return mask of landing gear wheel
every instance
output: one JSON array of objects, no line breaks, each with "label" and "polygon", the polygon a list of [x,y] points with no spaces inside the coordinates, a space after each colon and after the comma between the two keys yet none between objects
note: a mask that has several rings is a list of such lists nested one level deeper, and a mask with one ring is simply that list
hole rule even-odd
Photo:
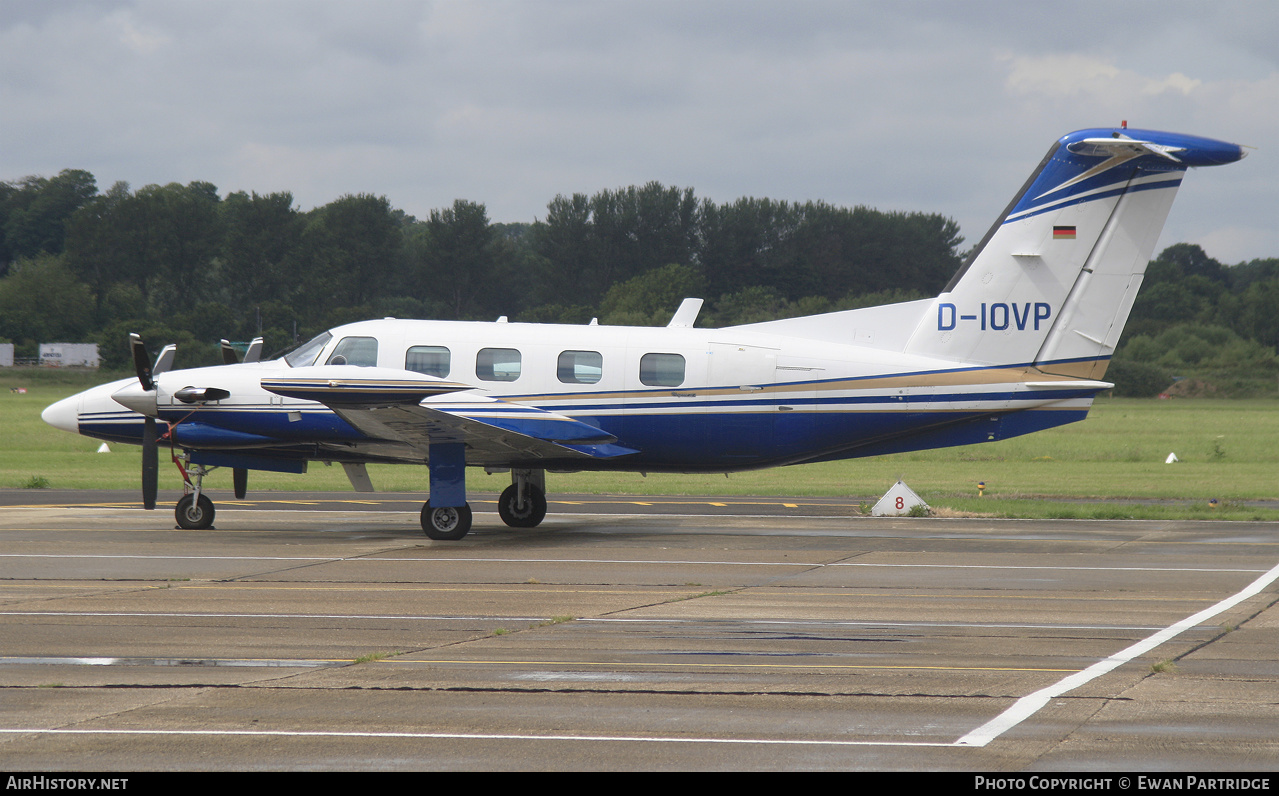
[{"label": "landing gear wheel", "polygon": [[206,496],[201,494],[198,501],[195,501],[192,494],[187,494],[180,499],[176,505],[175,514],[176,521],[181,528],[191,530],[203,530],[211,527],[214,520],[215,512],[213,502]]},{"label": "landing gear wheel", "polygon": [[520,528],[532,528],[540,524],[545,517],[547,509],[547,501],[541,489],[532,484],[525,485],[525,499],[523,507],[518,506],[518,490],[516,485],[512,484],[503,491],[498,502],[499,514],[504,523],[511,527]]},{"label": "landing gear wheel", "polygon": [[421,516],[421,525],[427,537],[433,540],[460,540],[469,532],[472,522],[472,513],[468,503],[459,507],[432,507],[429,501],[423,505]]}]

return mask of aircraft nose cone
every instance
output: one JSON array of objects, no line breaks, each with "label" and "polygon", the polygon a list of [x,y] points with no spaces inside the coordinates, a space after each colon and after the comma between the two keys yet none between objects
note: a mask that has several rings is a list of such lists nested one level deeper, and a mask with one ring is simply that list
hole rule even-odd
[{"label": "aircraft nose cone", "polygon": [[43,411],[41,416],[44,422],[59,429],[71,432],[78,433],[79,408],[80,396],[76,395],[63,399],[52,404]]}]

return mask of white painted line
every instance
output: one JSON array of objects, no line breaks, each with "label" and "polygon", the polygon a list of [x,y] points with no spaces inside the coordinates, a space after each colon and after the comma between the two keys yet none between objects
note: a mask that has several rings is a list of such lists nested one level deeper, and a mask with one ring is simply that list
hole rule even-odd
[{"label": "white painted line", "polygon": [[1015,565],[910,564],[851,562],[791,562],[658,559],[494,558],[462,557],[399,557],[354,555],[345,557],[165,555],[6,553],[0,553],[0,558],[41,559],[107,559],[201,561],[278,561],[430,563],[473,563],[663,565],[821,568],[828,567],[953,569],[994,570],[1077,571],[1100,572],[1193,572],[1216,573],[1259,573],[1265,571],[1259,568],[1147,567],[1114,567]]},{"label": "white painted line", "polygon": [[31,728],[0,728],[0,734],[109,735],[292,737],[305,738],[452,739],[475,740],[558,741],[581,742],[586,741],[607,742],[751,745],[828,746],[844,747],[865,746],[913,747],[953,747],[953,742],[860,741],[823,739],[729,738],[601,735],[575,735],[491,733],[397,732],[356,731],[282,731],[258,730],[158,730]]},{"label": "white painted line", "polygon": [[[836,620],[690,619],[651,617],[647,618],[584,618],[575,618],[575,624],[645,624],[668,625],[849,627],[894,629],[907,628],[1076,630],[1140,632],[1156,631],[1160,628],[1147,626],[1007,623],[919,622]],[[448,615],[394,615],[286,613],[257,613],[82,611],[0,611],[0,617],[56,617],[232,619],[301,619],[383,621],[543,622],[551,618],[546,616]],[[0,662],[12,660],[0,655]]]},{"label": "white painted line", "polygon": [[1279,578],[1278,564],[1240,592],[1212,606],[1166,628],[1139,642],[1053,685],[1023,697],[1003,713],[957,740],[956,746],[984,746],[1046,706],[1050,700],[1076,689],[1168,641],[1186,631],[1213,618],[1256,594]]},{"label": "white painted line", "polygon": [[1141,632],[1158,630],[1160,628],[1148,626],[1004,623],[921,622],[838,620],[827,621],[819,620],[703,619],[629,618],[577,618],[576,623],[692,624],[701,625],[770,625],[793,626],[886,628],[997,629],[1078,630]]},{"label": "white painted line", "polygon": [[104,554],[28,554],[13,553],[9,554],[0,554],[0,558],[37,558],[60,559],[117,559],[140,560],[176,560],[180,561],[199,560],[219,561],[223,560],[246,561],[331,561],[359,560],[353,559],[325,557],[244,556],[216,556],[196,555],[184,556],[162,555]]},{"label": "white painted line", "polygon": [[324,660],[312,659],[289,660],[277,659],[222,659],[193,657],[177,658],[169,657],[147,658],[109,657],[98,658],[37,656],[0,657],[0,664],[11,665],[69,665],[92,666],[165,666],[199,668],[203,667],[300,668],[350,666],[354,661],[350,659]]},{"label": "white painted line", "polygon": [[404,615],[349,615],[327,614],[271,613],[140,612],[34,611],[27,612],[9,611],[0,613],[0,617],[96,617],[100,618],[121,617],[144,618],[278,619],[367,620],[381,621],[388,620],[445,621],[543,622],[551,617],[489,616]]},{"label": "white painted line", "polygon": [[1259,568],[1236,568],[1152,567],[1104,567],[1029,565],[968,565],[939,563],[935,564],[899,564],[848,562],[838,562],[824,566],[839,567],[904,568],[980,569],[1005,570],[1042,570],[1065,571],[1118,572],[1199,572],[1222,573],[1227,572],[1258,573],[1266,571]]}]

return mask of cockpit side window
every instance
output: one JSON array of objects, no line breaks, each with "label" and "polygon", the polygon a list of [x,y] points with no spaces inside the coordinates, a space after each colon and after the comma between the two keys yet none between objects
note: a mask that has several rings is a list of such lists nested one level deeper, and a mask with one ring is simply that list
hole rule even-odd
[{"label": "cockpit side window", "polygon": [[378,342],[376,338],[370,337],[346,337],[341,340],[327,360],[326,364],[343,364],[374,368],[377,364]]},{"label": "cockpit side window", "polygon": [[332,339],[332,335],[327,331],[322,333],[285,355],[284,359],[290,367],[304,367],[312,365],[324,346]]}]

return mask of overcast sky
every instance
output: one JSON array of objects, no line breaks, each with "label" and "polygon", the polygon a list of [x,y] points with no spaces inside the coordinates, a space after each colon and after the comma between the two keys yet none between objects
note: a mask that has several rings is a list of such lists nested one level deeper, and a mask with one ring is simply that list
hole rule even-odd
[{"label": "overcast sky", "polygon": [[80,167],[95,174],[99,187],[208,180],[225,193],[290,191],[304,211],[350,193],[376,193],[419,219],[459,198],[485,203],[492,221],[533,221],[554,196],[659,181],[722,203],[746,196],[942,213],[958,221],[969,244],[978,241],[1055,139],[1073,129],[1120,124],[1204,135],[1258,147],[1241,163],[1189,174],[1158,247],[1189,240],[1227,264],[1279,253],[1279,4],[1273,0],[1053,2],[627,1],[230,0],[0,0],[0,181]]}]

